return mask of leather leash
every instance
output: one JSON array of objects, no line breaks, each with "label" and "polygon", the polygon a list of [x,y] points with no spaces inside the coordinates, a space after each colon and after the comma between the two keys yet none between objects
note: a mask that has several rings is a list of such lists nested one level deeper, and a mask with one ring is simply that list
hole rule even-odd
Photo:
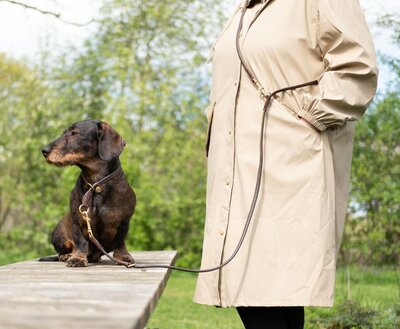
[{"label": "leather leash", "polygon": [[[205,273],[215,271],[220,269],[227,265],[232,261],[239,251],[242,245],[248,231],[258,199],[262,179],[262,175],[264,163],[264,134],[266,121],[270,103],[273,97],[278,94],[287,91],[318,84],[317,80],[312,81],[283,88],[276,90],[271,93],[267,93],[251,69],[251,68],[246,65],[240,46],[240,33],[243,27],[243,22],[246,11],[251,1],[252,0],[247,0],[242,12],[236,36],[236,48],[242,66],[259,92],[261,97],[265,100],[263,108],[263,113],[260,132],[259,149],[259,163],[257,173],[256,183],[253,197],[242,234],[236,247],[231,256],[217,266],[206,269],[192,269],[179,267],[175,266],[154,264],[152,265],[144,265],[136,264],[128,266],[125,264],[121,264],[126,266],[140,269],[159,268],[163,268],[193,273]],[[112,258],[101,249],[99,248],[106,256],[120,264],[121,262]],[[258,14],[257,18],[266,7],[265,5]]]},{"label": "leather leash", "polygon": [[102,189],[101,185],[115,176],[122,171],[121,166],[114,171],[110,174],[106,176],[99,181],[94,183],[95,184],[90,184],[84,175],[82,173],[81,176],[85,183],[89,188],[87,192],[83,195],[82,199],[82,203],[79,207],[79,211],[81,215],[87,226],[88,234],[90,240],[103,254],[116,263],[120,265],[123,265],[129,268],[135,266],[135,263],[131,264],[127,262],[116,259],[108,254],[97,239],[95,237],[91,228],[90,220],[91,222],[90,212],[93,206],[94,193],[101,193],[103,189]]},{"label": "leather leash", "polygon": [[101,193],[102,191],[101,185],[105,182],[111,179],[119,173],[120,173],[122,169],[123,168],[119,167],[117,169],[110,174],[106,176],[100,180],[92,184],[91,185],[83,174],[81,174],[82,179],[89,188],[87,192],[83,195],[82,199],[82,203],[80,207],[86,207],[86,209],[89,209],[92,205],[94,192],[97,193]]}]

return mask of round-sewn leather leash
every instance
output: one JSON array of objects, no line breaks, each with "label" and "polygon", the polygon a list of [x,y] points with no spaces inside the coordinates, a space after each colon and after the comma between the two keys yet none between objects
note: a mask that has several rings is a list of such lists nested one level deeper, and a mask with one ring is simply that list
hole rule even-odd
[{"label": "round-sewn leather leash", "polygon": [[[264,161],[264,132],[270,103],[273,97],[279,93],[318,84],[317,80],[312,81],[283,88],[276,90],[271,93],[267,93],[251,69],[251,68],[246,65],[240,46],[240,35],[243,25],[244,16],[251,0],[247,0],[242,12],[236,36],[236,48],[242,66],[260,93],[261,96],[265,101],[263,108],[263,114],[261,124],[259,144],[259,161],[256,182],[253,197],[242,234],[234,251],[228,259],[222,262],[217,266],[205,269],[191,269],[169,265],[155,264],[149,265],[133,264],[129,264],[113,258],[105,252],[103,248],[93,235],[89,233],[89,236],[91,240],[102,253],[115,262],[130,268],[146,269],[155,268],[163,268],[194,273],[203,273],[215,271],[220,269],[227,265],[232,261],[239,251],[242,245],[248,231],[258,199],[261,184]],[[266,7],[265,5],[257,14],[257,18]],[[88,225],[88,232],[90,225],[90,219],[87,221]],[[88,207],[86,211],[90,211]]]},{"label": "round-sewn leather leash", "polygon": [[94,193],[99,193],[103,191],[101,185],[105,182],[111,179],[119,173],[121,172],[122,168],[118,167],[115,171],[96,182],[91,185],[83,174],[81,175],[86,185],[90,187],[87,192],[83,195],[82,199],[82,203],[79,207],[79,211],[81,215],[87,226],[88,234],[90,240],[103,254],[116,263],[120,265],[123,265],[129,268],[136,265],[120,260],[116,259],[107,253],[100,243],[95,237],[91,228],[91,216],[90,212],[93,205],[93,201]]}]

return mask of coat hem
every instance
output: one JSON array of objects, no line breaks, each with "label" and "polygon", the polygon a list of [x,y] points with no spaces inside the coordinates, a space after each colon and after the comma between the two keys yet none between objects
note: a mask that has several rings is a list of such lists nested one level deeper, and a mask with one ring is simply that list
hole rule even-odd
[{"label": "coat hem", "polygon": [[312,301],[313,302],[302,300],[295,300],[287,301],[283,300],[279,301],[264,301],[256,303],[240,302],[240,301],[228,303],[222,303],[222,305],[220,301],[212,301],[194,298],[193,301],[194,303],[203,305],[214,306],[223,308],[236,307],[289,307],[293,306],[314,307],[325,307],[332,308],[334,303],[332,300],[328,300]]}]

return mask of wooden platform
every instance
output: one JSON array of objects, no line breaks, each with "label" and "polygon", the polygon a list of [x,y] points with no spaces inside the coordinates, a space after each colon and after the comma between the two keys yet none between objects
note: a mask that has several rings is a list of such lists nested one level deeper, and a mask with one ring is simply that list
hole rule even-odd
[{"label": "wooden platform", "polygon": [[[91,264],[86,268],[67,268],[64,263],[30,261],[12,264],[0,267],[0,329],[25,328],[44,329],[49,328],[88,329],[93,328],[122,329],[126,328],[133,329],[144,328],[164,289],[170,274],[170,270],[160,269],[153,269],[144,271],[136,269],[128,269],[124,267],[112,264],[108,259],[102,259],[99,264]],[[177,255],[176,251],[157,251],[153,252],[136,252],[132,253],[137,263],[142,264],[173,264]]]}]

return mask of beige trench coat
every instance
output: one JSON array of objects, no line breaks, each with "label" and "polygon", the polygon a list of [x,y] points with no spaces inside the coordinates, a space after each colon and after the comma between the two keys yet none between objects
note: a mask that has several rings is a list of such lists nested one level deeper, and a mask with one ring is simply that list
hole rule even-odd
[{"label": "beige trench coat", "polygon": [[[240,42],[245,59],[265,89],[270,92],[283,87],[318,79],[320,85],[301,89],[276,96],[270,106],[265,135],[265,160],[262,184],[257,206],[248,234],[240,251],[231,263],[219,271],[199,275],[194,299],[197,303],[221,306],[333,306],[336,259],[341,240],[347,206],[354,128],[354,121],[361,117],[376,91],[377,69],[374,47],[361,9],[357,0],[270,0],[248,10],[245,16]],[[235,47],[235,36],[240,17],[240,7],[233,15],[213,48],[213,79],[210,105],[207,110],[208,120],[212,121],[208,162],[207,203],[202,262],[201,268],[215,267],[232,254],[241,235],[254,192],[259,155],[259,134],[264,102],[241,65]],[[262,6],[267,6],[257,19],[252,21]]]}]

